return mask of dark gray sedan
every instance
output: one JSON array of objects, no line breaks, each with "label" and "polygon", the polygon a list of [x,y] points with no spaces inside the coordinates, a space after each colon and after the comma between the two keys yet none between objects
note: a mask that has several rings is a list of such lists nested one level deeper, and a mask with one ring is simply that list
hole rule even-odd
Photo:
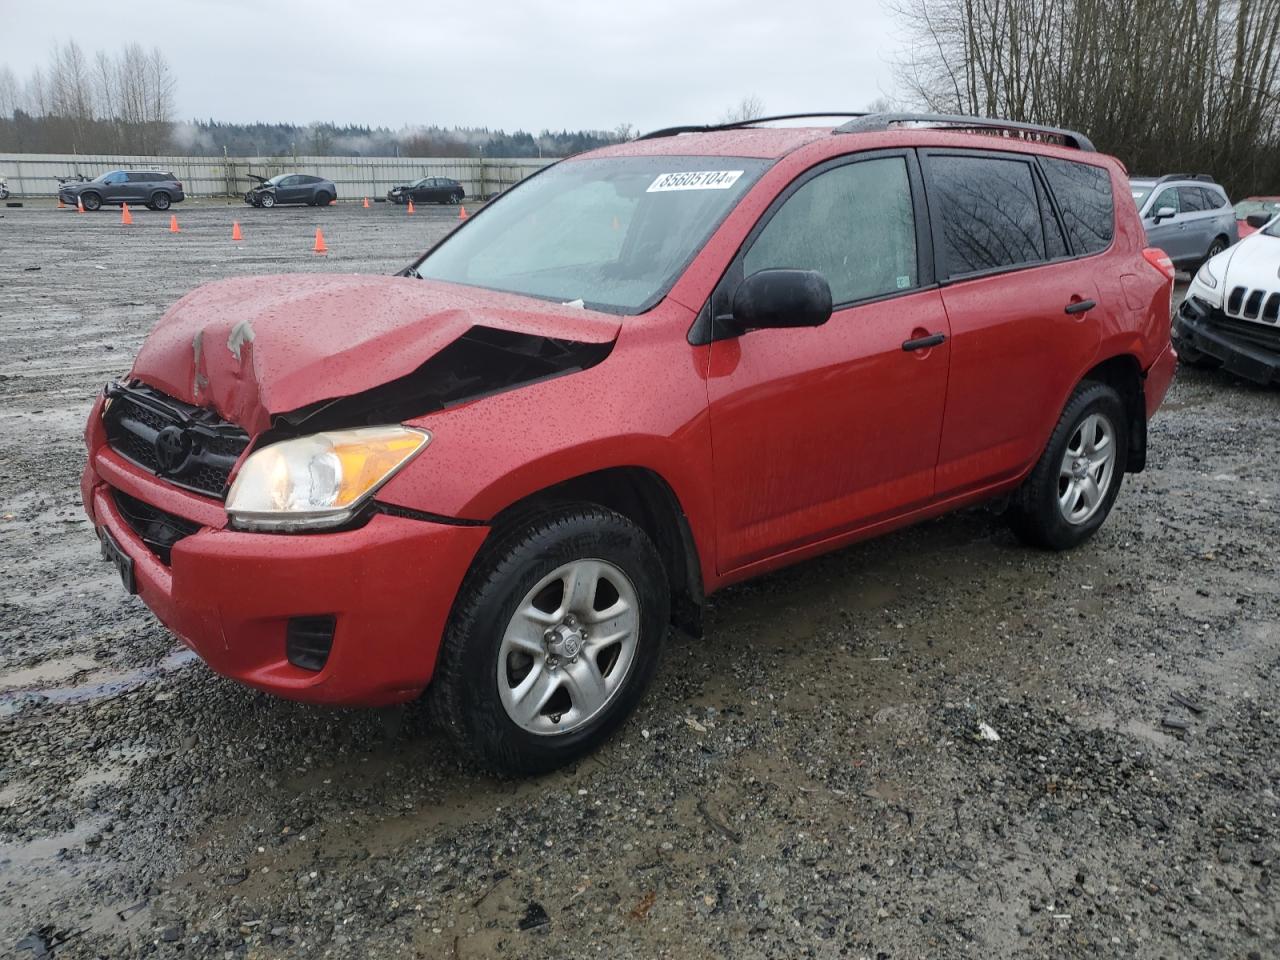
[{"label": "dark gray sedan", "polygon": [[268,179],[251,175],[251,179],[259,182],[245,194],[244,201],[256,207],[272,207],[283,204],[304,204],[322,206],[327,205],[337,198],[337,189],[333,181],[315,176],[300,174],[280,174]]}]

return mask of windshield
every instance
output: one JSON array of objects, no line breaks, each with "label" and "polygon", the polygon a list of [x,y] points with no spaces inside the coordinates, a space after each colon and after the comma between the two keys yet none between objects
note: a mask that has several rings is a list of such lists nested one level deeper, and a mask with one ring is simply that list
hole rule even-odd
[{"label": "windshield", "polygon": [[627,314],[642,313],[658,302],[715,229],[766,167],[767,161],[746,158],[661,156],[604,158],[561,162],[517,186],[414,265],[418,276],[581,305],[603,311]]},{"label": "windshield", "polygon": [[100,183],[104,182],[111,177],[123,171],[110,171],[97,176],[92,182]]},{"label": "windshield", "polygon": [[1148,196],[1154,188],[1154,184],[1131,183],[1131,193],[1136,206],[1140,209]]},{"label": "windshield", "polygon": [[1234,206],[1235,220],[1242,220],[1251,215],[1259,214],[1274,216],[1280,212],[1280,197],[1271,199],[1248,199],[1240,201]]},{"label": "windshield", "polygon": [[419,187],[428,185],[428,180],[431,178],[422,178],[411,185],[415,187]]},{"label": "windshield", "polygon": [[1269,237],[1280,238],[1280,219],[1274,219],[1264,228],[1259,231],[1262,234]]},{"label": "windshield", "polygon": [[266,180],[265,183],[270,185],[277,186],[284,180],[287,175],[283,174],[279,174]]}]

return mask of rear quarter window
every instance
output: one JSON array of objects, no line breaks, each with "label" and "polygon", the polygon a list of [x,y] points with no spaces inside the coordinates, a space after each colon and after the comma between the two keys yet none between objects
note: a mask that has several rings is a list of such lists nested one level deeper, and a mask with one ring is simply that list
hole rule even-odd
[{"label": "rear quarter window", "polygon": [[1107,170],[1093,165],[1047,157],[1040,157],[1042,168],[1057,202],[1067,234],[1075,254],[1086,255],[1101,252],[1109,246],[1114,236],[1114,204],[1111,179]]},{"label": "rear quarter window", "polygon": [[1045,235],[1032,166],[1025,160],[999,157],[936,155],[928,157],[927,171],[931,213],[935,218],[944,275],[954,277],[1041,262],[1046,259]]}]

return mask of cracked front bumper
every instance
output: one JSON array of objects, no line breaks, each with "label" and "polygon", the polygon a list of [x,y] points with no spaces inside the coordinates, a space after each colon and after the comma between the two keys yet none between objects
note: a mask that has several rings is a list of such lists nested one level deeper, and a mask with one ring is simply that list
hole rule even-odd
[{"label": "cracked front bumper", "polygon": [[1219,361],[1228,373],[1265,385],[1280,383],[1280,326],[1228,318],[1221,310],[1211,307],[1193,298],[1186,298],[1179,307],[1173,322],[1173,342],[1179,351],[1186,347]]}]

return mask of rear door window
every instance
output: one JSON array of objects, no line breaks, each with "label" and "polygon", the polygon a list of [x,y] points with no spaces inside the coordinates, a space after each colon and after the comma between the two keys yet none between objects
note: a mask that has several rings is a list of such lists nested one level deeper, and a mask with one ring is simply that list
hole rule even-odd
[{"label": "rear door window", "polygon": [[1202,212],[1209,208],[1202,189],[1197,187],[1179,187],[1177,191],[1181,213],[1187,213]]},{"label": "rear door window", "polygon": [[819,174],[797,188],[775,212],[743,258],[744,276],[769,268],[812,269],[822,274],[830,285],[833,304],[845,304],[906,290],[918,285],[915,224],[907,163],[901,155],[851,162]]},{"label": "rear door window", "polygon": [[925,173],[940,260],[940,276],[951,278],[1043,262],[1046,258],[1046,238],[1034,173],[1029,160],[990,156],[929,154]]},{"label": "rear door window", "polygon": [[1202,187],[1198,188],[1202,195],[1204,203],[1205,210],[1215,210],[1220,209],[1228,205],[1226,198],[1211,188]]},{"label": "rear door window", "polygon": [[1086,255],[1101,252],[1109,246],[1114,236],[1114,204],[1110,173],[1105,168],[1083,163],[1042,156],[1040,160],[1045,176],[1057,202],[1067,234],[1075,255]]}]

